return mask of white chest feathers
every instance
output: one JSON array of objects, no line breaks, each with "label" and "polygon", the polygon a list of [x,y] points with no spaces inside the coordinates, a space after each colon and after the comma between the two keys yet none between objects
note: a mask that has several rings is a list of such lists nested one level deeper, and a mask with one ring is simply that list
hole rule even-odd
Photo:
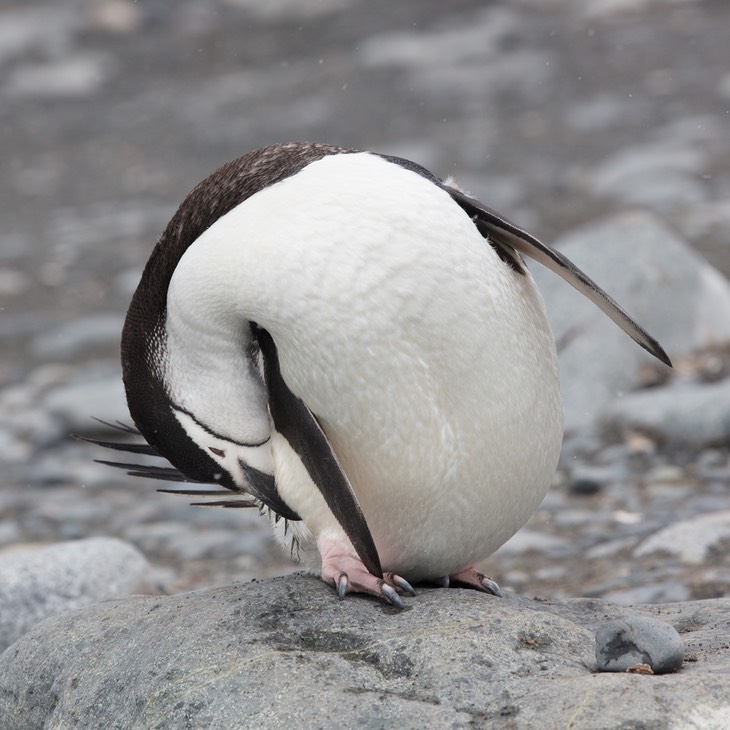
[{"label": "white chest feathers", "polygon": [[[529,273],[514,270],[497,255],[470,218],[446,191],[424,177],[372,154],[330,155],[254,195],[214,223],[184,254],[174,273],[168,293],[168,366],[170,373],[185,372],[185,383],[177,379],[179,398],[213,432],[259,443],[269,427],[264,387],[250,370],[248,322],[268,330],[276,345],[283,381],[317,418],[355,492],[385,568],[415,579],[451,574],[491,554],[523,524],[542,501],[557,462],[563,433],[555,349],[539,294]],[[274,423],[271,452],[278,491],[286,503],[303,518],[302,542],[325,535],[349,542],[291,443],[277,435]]]}]

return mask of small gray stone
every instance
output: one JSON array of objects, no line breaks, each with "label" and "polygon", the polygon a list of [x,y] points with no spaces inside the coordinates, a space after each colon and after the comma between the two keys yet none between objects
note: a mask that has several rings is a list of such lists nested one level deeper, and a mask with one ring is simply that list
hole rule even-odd
[{"label": "small gray stone", "polygon": [[109,77],[112,64],[112,57],[101,53],[78,53],[70,54],[61,60],[56,59],[51,63],[43,62],[22,63],[9,74],[6,86],[7,93],[28,98],[73,98],[90,96],[101,88]]},{"label": "small gray stone", "polygon": [[682,666],[684,657],[684,645],[678,633],[671,625],[653,618],[643,617],[630,617],[622,620],[611,621],[600,626],[596,632],[596,666],[599,671],[614,672],[623,672],[638,664],[648,664],[655,675],[676,671]]},{"label": "small gray stone", "polygon": [[620,477],[619,470],[614,467],[589,466],[581,465],[570,470],[570,474],[567,484],[567,490],[569,494],[580,496],[588,496],[597,494],[610,482]]},{"label": "small gray stone", "polygon": [[687,601],[692,596],[689,588],[680,582],[670,579],[658,582],[651,582],[651,574],[643,574],[644,581],[639,585],[621,589],[608,590],[600,594],[602,599],[619,605],[630,606],[645,603],[651,604]]},{"label": "small gray stone", "polygon": [[501,546],[496,554],[501,556],[525,554],[531,552],[537,552],[541,554],[558,554],[565,551],[568,547],[570,542],[565,539],[524,528],[516,533],[513,537]]},{"label": "small gray stone", "polygon": [[92,538],[84,540],[74,541],[38,547],[5,548],[0,561],[0,652],[42,619],[113,597],[127,595],[141,590],[148,570],[147,561],[137,549],[121,540],[110,538]]}]

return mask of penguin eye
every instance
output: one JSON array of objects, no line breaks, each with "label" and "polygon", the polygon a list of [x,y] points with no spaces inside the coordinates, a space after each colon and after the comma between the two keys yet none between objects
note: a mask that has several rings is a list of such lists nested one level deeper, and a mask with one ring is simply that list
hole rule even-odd
[{"label": "penguin eye", "polygon": [[225,452],[221,449],[219,449],[215,447],[209,447],[209,450],[214,454],[222,458],[226,457],[225,456]]}]

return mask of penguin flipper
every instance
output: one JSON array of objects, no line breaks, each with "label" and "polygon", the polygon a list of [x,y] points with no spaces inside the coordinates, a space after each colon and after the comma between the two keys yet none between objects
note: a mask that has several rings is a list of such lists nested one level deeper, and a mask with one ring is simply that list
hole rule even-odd
[{"label": "penguin flipper", "polygon": [[320,491],[327,505],[346,534],[365,568],[375,577],[382,580],[383,575],[377,550],[369,528],[354,491],[317,419],[304,402],[291,391],[284,381],[280,371],[276,346],[270,334],[264,329],[252,325],[263,357],[265,381],[269,396],[269,409],[274,427],[286,440],[301,460],[312,481]]},{"label": "penguin flipper", "polygon": [[471,218],[482,235],[508,253],[516,251],[529,257],[554,272],[591,301],[633,339],[639,345],[665,364],[671,367],[671,361],[661,345],[612,298],[564,255],[543,243],[496,212],[475,199],[445,183],[441,185]]}]

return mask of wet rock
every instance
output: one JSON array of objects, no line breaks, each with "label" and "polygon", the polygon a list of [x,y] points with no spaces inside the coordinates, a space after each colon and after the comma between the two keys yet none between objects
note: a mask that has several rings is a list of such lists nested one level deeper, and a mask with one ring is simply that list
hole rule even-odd
[{"label": "wet rock", "polygon": [[600,626],[596,633],[596,666],[599,671],[616,672],[626,671],[638,664],[647,664],[655,675],[675,671],[682,666],[684,658],[684,647],[680,636],[674,627],[652,618],[640,617],[632,617],[619,621],[612,621]]},{"label": "wet rock", "polygon": [[[637,726],[665,727],[689,707],[713,717],[727,707],[727,653],[720,649],[727,640],[730,600],[719,599],[674,607],[621,609],[599,601],[537,602],[513,596],[499,599],[464,589],[422,589],[402,612],[362,596],[337,602],[332,589],[316,579],[299,575],[166,597],[137,597],[112,601],[49,620],[36,627],[0,657],[0,719],[16,730],[49,726],[106,727],[112,718],[119,727],[199,727],[220,728],[361,727],[364,717],[373,727],[503,727],[507,717],[523,728],[557,727],[578,726],[589,729]],[[651,617],[660,612],[665,622],[682,623],[686,644],[698,658],[680,674],[651,678],[630,674],[595,674],[593,628],[607,618]]]},{"label": "wet rock", "polygon": [[89,539],[37,547],[9,547],[2,551],[0,562],[0,650],[4,649],[44,618],[85,606],[109,598],[133,593],[142,590],[148,567],[146,559],[131,545],[112,538],[89,538]]},{"label": "wet rock", "polygon": [[[730,284],[683,241],[651,215],[641,213],[622,215],[583,227],[556,241],[556,246],[582,269],[587,272],[661,343],[670,356],[684,353],[730,338]],[[532,271],[545,299],[549,319],[558,343],[567,432],[571,433],[591,427],[603,409],[614,402],[617,396],[632,390],[640,384],[640,366],[654,360],[593,305],[549,271],[533,266]]]}]

